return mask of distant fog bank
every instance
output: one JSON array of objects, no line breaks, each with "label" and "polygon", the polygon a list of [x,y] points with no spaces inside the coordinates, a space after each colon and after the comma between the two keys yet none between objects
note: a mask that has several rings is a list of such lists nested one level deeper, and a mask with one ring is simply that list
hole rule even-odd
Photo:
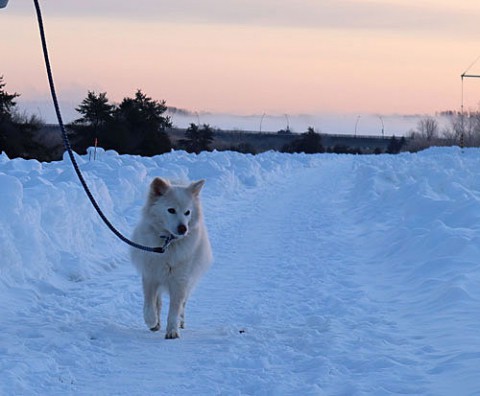
[{"label": "distant fog bank", "polygon": [[[437,116],[425,114],[411,115],[341,114],[328,113],[308,114],[269,114],[241,115],[207,112],[198,112],[174,109],[169,114],[174,125],[179,128],[187,128],[191,123],[198,124],[208,124],[215,128],[226,130],[233,130],[259,132],[277,132],[288,128],[295,133],[304,133],[308,127],[313,127],[318,133],[338,134],[382,136],[404,136],[417,127],[419,120],[429,116],[435,117],[441,127],[448,125],[448,118],[444,116]],[[37,115],[48,124],[53,124],[57,123],[53,107],[49,101],[20,101],[18,103],[21,112]],[[69,123],[80,116],[74,109],[79,104],[68,102],[60,102],[64,122]]]}]

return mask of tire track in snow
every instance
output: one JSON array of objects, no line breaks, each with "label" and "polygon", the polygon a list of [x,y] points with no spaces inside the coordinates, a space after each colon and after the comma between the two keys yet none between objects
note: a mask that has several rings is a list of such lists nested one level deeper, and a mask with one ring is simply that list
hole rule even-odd
[{"label": "tire track in snow", "polygon": [[[244,329],[243,341],[235,340],[235,359],[225,355],[222,367],[241,374],[238,385],[246,394],[253,391],[245,384],[260,382],[265,393],[292,392],[300,391],[306,394],[359,391],[351,377],[367,374],[369,370],[383,369],[395,365],[383,356],[377,357],[363,350],[361,338],[373,336],[372,344],[378,342],[378,332],[373,327],[382,322],[355,277],[357,254],[355,236],[348,214],[349,208],[344,206],[344,196],[349,190],[352,164],[352,157],[340,157],[333,161],[331,157],[326,161],[319,160],[310,168],[302,169],[257,191],[250,199],[251,212],[235,214],[235,204],[226,215],[238,220],[224,230],[217,226],[216,263],[211,275],[212,282],[202,288],[200,301],[211,299],[210,305],[227,315],[220,318],[230,335]],[[214,289],[217,283],[224,285],[220,291]],[[369,363],[364,372],[357,368]]]},{"label": "tire track in snow", "polygon": [[[341,156],[324,161],[320,159],[310,168],[302,169],[262,189],[258,189],[250,199],[251,212],[235,214],[235,204],[226,215],[238,220],[224,230],[216,226],[216,263],[208,283],[201,288],[199,299],[218,309],[220,326],[226,326],[226,333],[232,335],[244,329],[243,340],[236,339],[228,345],[230,353],[223,356],[222,367],[238,377],[237,386],[245,393],[255,392],[247,384],[261,383],[265,394],[287,392],[300,392],[304,394],[409,393],[421,392],[425,384],[417,371],[416,346],[398,331],[398,327],[388,314],[388,308],[370,299],[364,273],[369,266],[358,237],[360,224],[356,224],[351,216],[350,197],[355,157]],[[214,288],[219,284],[223,285],[221,291]]]}]

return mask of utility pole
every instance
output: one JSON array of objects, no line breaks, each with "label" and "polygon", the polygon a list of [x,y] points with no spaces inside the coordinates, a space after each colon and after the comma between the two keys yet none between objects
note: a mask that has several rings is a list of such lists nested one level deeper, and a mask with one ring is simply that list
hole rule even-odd
[{"label": "utility pole", "polygon": [[480,75],[468,74],[467,75],[465,71],[461,76],[461,129],[460,144],[462,151],[464,147],[464,136],[465,132],[464,119],[465,112],[464,114],[464,79],[467,78],[480,78]]},{"label": "utility pole", "polygon": [[290,127],[288,114],[285,114],[286,119],[287,123],[287,133],[290,133]]},{"label": "utility pole", "polygon": [[465,132],[464,119],[464,79],[467,78],[480,78],[480,75],[468,74],[467,74],[474,65],[480,60],[480,56],[478,56],[467,68],[461,76],[461,129],[460,144],[463,151],[464,145],[464,136]]},{"label": "utility pole", "polygon": [[260,133],[262,133],[262,128],[263,120],[266,114],[265,112],[264,112],[261,117],[260,124]]},{"label": "utility pole", "polygon": [[380,119],[382,126],[382,136],[384,139],[385,135],[385,128],[382,116],[378,116],[379,120]]},{"label": "utility pole", "polygon": [[361,117],[362,116],[358,115],[356,120],[354,132],[354,136],[356,139],[357,135],[357,129],[359,121]]}]

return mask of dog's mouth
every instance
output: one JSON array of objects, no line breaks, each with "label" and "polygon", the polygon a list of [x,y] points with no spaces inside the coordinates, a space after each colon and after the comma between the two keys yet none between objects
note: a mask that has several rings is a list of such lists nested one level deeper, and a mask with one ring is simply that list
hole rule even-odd
[{"label": "dog's mouth", "polygon": [[176,240],[181,239],[186,236],[187,236],[188,232],[188,227],[184,225],[179,225],[176,230],[176,232],[172,232],[168,230],[164,230],[167,232],[160,234],[160,239],[163,240],[166,245],[167,245],[171,243]]},{"label": "dog's mouth", "polygon": [[176,235],[170,233],[167,235],[160,235],[160,239],[163,241],[163,245],[162,248],[165,249],[173,242],[178,238]]}]

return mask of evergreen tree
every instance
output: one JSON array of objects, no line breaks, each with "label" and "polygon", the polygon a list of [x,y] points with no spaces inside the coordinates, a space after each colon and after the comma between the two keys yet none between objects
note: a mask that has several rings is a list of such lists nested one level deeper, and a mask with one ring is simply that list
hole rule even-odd
[{"label": "evergreen tree", "polygon": [[156,101],[144,94],[141,90],[137,90],[134,98],[125,98],[114,112],[114,123],[117,128],[116,133],[122,147],[118,148],[120,152],[130,152],[130,153],[150,156],[170,151],[172,147],[170,139],[164,130],[172,126],[170,117],[164,115],[167,109],[165,101]]},{"label": "evergreen tree", "polygon": [[6,85],[3,80],[3,76],[0,76],[0,152],[5,151],[10,158],[22,157],[25,158],[49,159],[45,152],[45,147],[35,140],[35,134],[41,127],[43,123],[38,117],[34,116],[29,117],[25,114],[21,115],[16,110],[16,105],[15,98],[20,97],[18,93],[10,94],[4,89]]},{"label": "evergreen tree", "polygon": [[309,154],[318,153],[322,153],[325,151],[322,144],[320,134],[316,133],[312,127],[309,127],[307,131],[291,142],[287,144],[282,148],[281,152],[294,153],[305,153]]},{"label": "evergreen tree", "polygon": [[0,124],[6,121],[11,121],[13,116],[14,109],[16,105],[15,98],[19,97],[20,95],[16,93],[10,94],[4,90],[5,84],[3,80],[3,75],[0,75]]},{"label": "evergreen tree", "polygon": [[391,136],[393,137],[391,138],[388,146],[386,152],[390,154],[396,154],[400,152],[405,143],[405,139],[403,136],[401,139],[397,139],[395,136]]},{"label": "evergreen tree", "polygon": [[164,115],[167,109],[164,101],[156,101],[144,94],[141,90],[137,90],[133,98],[127,97],[117,106],[110,104],[106,93],[95,94],[95,92],[89,91],[87,96],[75,110],[83,116],[73,122],[70,127],[75,133],[75,148],[83,151],[93,144],[95,138],[99,139],[99,144],[106,149],[113,149],[122,154],[136,154],[150,156],[170,151],[172,147],[170,139],[165,130],[171,126],[171,121],[169,117]]},{"label": "evergreen tree", "polygon": [[112,119],[114,105],[109,104],[106,92],[100,93],[97,95],[92,91],[88,91],[87,97],[82,102],[75,110],[83,116],[73,122],[77,124],[85,124],[91,126],[95,129],[97,129],[109,123]]},{"label": "evergreen tree", "polygon": [[200,129],[198,125],[191,123],[189,128],[185,131],[185,139],[180,140],[180,144],[187,152],[199,154],[202,151],[210,151],[210,145],[213,140],[213,131],[211,127],[205,123],[201,129]]},{"label": "evergreen tree", "polygon": [[88,147],[94,144],[95,139],[98,138],[102,146],[108,145],[108,128],[111,124],[113,119],[113,113],[115,106],[109,103],[106,92],[97,94],[92,91],[88,91],[87,97],[82,102],[75,110],[82,115],[69,126],[75,133],[74,144],[75,150],[83,151]]}]

